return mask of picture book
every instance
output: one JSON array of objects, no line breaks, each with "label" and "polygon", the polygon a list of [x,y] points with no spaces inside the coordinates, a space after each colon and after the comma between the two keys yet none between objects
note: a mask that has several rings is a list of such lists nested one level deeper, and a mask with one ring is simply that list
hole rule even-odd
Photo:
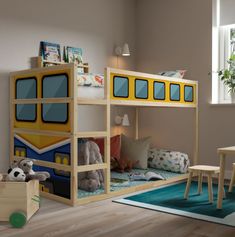
[{"label": "picture book", "polygon": [[138,173],[140,172],[132,173],[130,174],[129,177],[131,181],[148,181],[161,180],[165,180],[165,178],[160,174],[153,172],[149,171],[145,173]]},{"label": "picture book", "polygon": [[66,49],[67,55],[67,62],[70,63],[74,62],[78,64],[78,65],[83,63],[82,54],[82,50],[81,48],[69,47],[69,45]]},{"label": "picture book", "polygon": [[44,61],[45,60],[55,62],[61,62],[61,54],[60,45],[55,43],[45,42],[46,41],[41,41],[40,46],[41,55]]}]

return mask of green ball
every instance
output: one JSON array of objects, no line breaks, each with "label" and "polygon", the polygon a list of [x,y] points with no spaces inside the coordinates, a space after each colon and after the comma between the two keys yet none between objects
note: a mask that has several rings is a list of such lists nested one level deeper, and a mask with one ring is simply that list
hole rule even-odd
[{"label": "green ball", "polygon": [[20,228],[24,226],[26,224],[27,220],[25,213],[21,212],[15,212],[11,214],[9,220],[10,224],[15,228]]}]

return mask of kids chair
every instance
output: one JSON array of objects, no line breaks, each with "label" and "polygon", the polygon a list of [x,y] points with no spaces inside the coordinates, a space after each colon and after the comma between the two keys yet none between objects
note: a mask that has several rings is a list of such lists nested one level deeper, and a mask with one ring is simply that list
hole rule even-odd
[{"label": "kids chair", "polygon": [[220,167],[214,166],[200,165],[197,165],[189,167],[189,175],[188,179],[184,196],[185,199],[188,199],[188,196],[190,188],[193,175],[196,174],[198,177],[198,194],[201,194],[202,192],[202,181],[204,173],[208,178],[208,188],[209,202],[212,203],[213,203],[213,196],[212,179],[212,175],[221,173],[220,172]]},{"label": "kids chair", "polygon": [[235,163],[233,163],[233,171],[231,181],[230,180],[229,192],[232,192],[235,181]]}]

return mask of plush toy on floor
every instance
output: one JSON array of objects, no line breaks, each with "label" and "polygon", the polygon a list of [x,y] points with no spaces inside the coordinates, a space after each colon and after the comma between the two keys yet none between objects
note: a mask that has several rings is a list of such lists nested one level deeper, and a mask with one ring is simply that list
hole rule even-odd
[{"label": "plush toy on floor", "polygon": [[8,171],[8,175],[6,177],[6,181],[22,182],[26,180],[26,176],[23,170],[17,167],[12,169],[11,167]]},{"label": "plush toy on floor", "polygon": [[12,167],[18,167],[23,170],[26,176],[26,181],[33,180],[45,181],[46,179],[50,177],[50,174],[47,172],[37,172],[33,171],[33,161],[32,161],[28,159],[24,159],[18,162],[14,161],[11,166]]}]

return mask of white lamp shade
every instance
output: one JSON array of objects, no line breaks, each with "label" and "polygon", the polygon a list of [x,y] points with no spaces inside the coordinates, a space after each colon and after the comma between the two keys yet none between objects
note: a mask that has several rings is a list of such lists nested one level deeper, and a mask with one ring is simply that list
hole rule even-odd
[{"label": "white lamp shade", "polygon": [[130,124],[129,119],[127,114],[124,114],[122,121],[122,126],[130,126]]},{"label": "white lamp shade", "polygon": [[122,56],[130,56],[130,52],[129,47],[127,43],[126,42],[123,46],[122,52]]}]

